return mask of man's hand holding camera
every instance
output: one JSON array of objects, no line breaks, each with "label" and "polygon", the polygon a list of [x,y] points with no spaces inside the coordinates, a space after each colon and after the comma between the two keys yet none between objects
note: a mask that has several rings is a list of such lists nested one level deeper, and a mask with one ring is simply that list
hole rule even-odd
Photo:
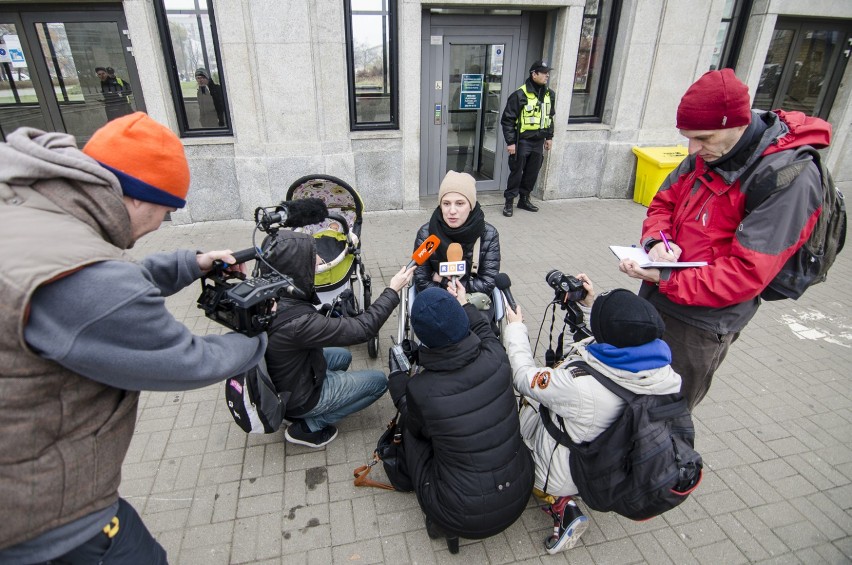
[{"label": "man's hand holding camera", "polygon": [[236,260],[231,249],[226,250],[221,250],[211,251],[204,253],[200,253],[196,255],[196,260],[200,270],[205,275],[212,270],[216,261],[220,261],[229,266],[224,270],[243,274],[247,276],[248,272],[245,263],[235,264]]}]

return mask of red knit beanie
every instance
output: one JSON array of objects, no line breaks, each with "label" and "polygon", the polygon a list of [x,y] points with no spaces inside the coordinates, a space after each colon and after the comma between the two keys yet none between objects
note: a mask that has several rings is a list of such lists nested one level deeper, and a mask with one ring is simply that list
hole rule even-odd
[{"label": "red knit beanie", "polygon": [[691,85],[682,98],[677,111],[677,128],[683,130],[714,130],[732,128],[750,124],[751,118],[751,108],[748,87],[738,79],[733,70],[727,68],[707,72]]},{"label": "red knit beanie", "polygon": [[155,121],[143,112],[137,112],[112,120],[96,131],[84,147],[83,152],[93,158],[116,175],[121,185],[124,195],[144,201],[175,208],[184,208],[190,181],[190,172],[181,141],[171,130]]}]

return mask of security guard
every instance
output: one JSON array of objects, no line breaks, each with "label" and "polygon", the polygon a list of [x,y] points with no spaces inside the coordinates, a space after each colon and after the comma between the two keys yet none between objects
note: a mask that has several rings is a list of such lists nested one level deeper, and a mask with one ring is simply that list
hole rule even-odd
[{"label": "security guard", "polygon": [[513,215],[514,199],[519,196],[518,208],[532,212],[538,211],[538,207],[531,202],[530,194],[535,186],[543,160],[543,150],[551,150],[553,134],[553,118],[555,111],[555,92],[547,86],[551,69],[547,61],[539,60],[533,63],[529,70],[529,77],[524,84],[509,96],[501,119],[501,123],[509,159],[510,174],[504,194],[505,200],[503,215],[509,217]]}]

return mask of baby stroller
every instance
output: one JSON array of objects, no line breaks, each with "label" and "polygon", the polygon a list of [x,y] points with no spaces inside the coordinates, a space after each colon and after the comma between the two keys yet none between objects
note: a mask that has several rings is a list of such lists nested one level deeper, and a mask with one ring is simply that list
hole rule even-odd
[{"label": "baby stroller", "polygon": [[[290,201],[308,198],[318,198],[324,202],[329,213],[323,222],[293,229],[312,235],[315,239],[317,254],[322,262],[317,268],[315,279],[315,290],[322,303],[320,310],[331,316],[354,316],[362,313],[371,303],[371,278],[364,266],[361,253],[360,236],[362,223],[363,203],[360,196],[349,184],[333,176],[321,175],[309,175],[298,179],[288,188],[285,201]],[[370,358],[377,358],[379,338],[377,334],[367,342]]]}]

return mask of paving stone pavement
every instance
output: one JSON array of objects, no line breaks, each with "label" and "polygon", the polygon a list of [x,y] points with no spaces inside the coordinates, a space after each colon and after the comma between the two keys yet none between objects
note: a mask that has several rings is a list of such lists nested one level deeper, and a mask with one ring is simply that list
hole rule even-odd
[{"label": "paving stone pavement", "polygon": [[[136,431],[124,467],[120,493],[137,508],[174,563],[209,565],[229,563],[346,564],[389,563],[570,563],[574,564],[669,563],[852,563],[852,319],[852,250],[839,257],[826,283],[811,289],[801,300],[764,304],[719,369],[708,396],[694,413],[698,449],[705,461],[705,479],[688,502],[660,517],[641,523],[590,511],[591,526],[576,548],[550,557],[542,546],[552,524],[533,499],[520,519],[504,533],[482,541],[462,540],[459,555],[449,555],[444,542],[429,539],[414,495],[352,486],[352,469],[368,461],[375,442],[394,409],[387,395],[369,408],[342,421],[338,439],[318,451],[285,443],[283,432],[258,437],[246,435],[233,423],[223,401],[223,384],[186,392],[142,393]],[[498,194],[483,196],[487,220],[500,230],[503,271],[511,275],[513,293],[523,310],[533,340],[553,292],[543,278],[550,269],[588,273],[599,290],[638,286],[619,271],[608,245],[636,242],[646,209],[632,201],[587,199],[543,202],[539,214],[516,210],[514,218],[503,218]],[[432,201],[423,201],[420,211],[366,212],[361,242],[366,266],[379,290],[409,257],[416,229],[430,217]],[[178,248],[249,248],[254,225],[244,221],[220,221],[182,226],[165,226],[142,239],[133,252],[138,255]],[[204,317],[195,304],[200,288],[197,284],[166,300],[171,312],[197,334],[225,331]],[[353,368],[386,368],[388,345],[397,325],[394,315],[380,331],[379,359],[369,359],[366,345],[353,347]],[[549,314],[538,350],[539,360],[548,341]]]}]

